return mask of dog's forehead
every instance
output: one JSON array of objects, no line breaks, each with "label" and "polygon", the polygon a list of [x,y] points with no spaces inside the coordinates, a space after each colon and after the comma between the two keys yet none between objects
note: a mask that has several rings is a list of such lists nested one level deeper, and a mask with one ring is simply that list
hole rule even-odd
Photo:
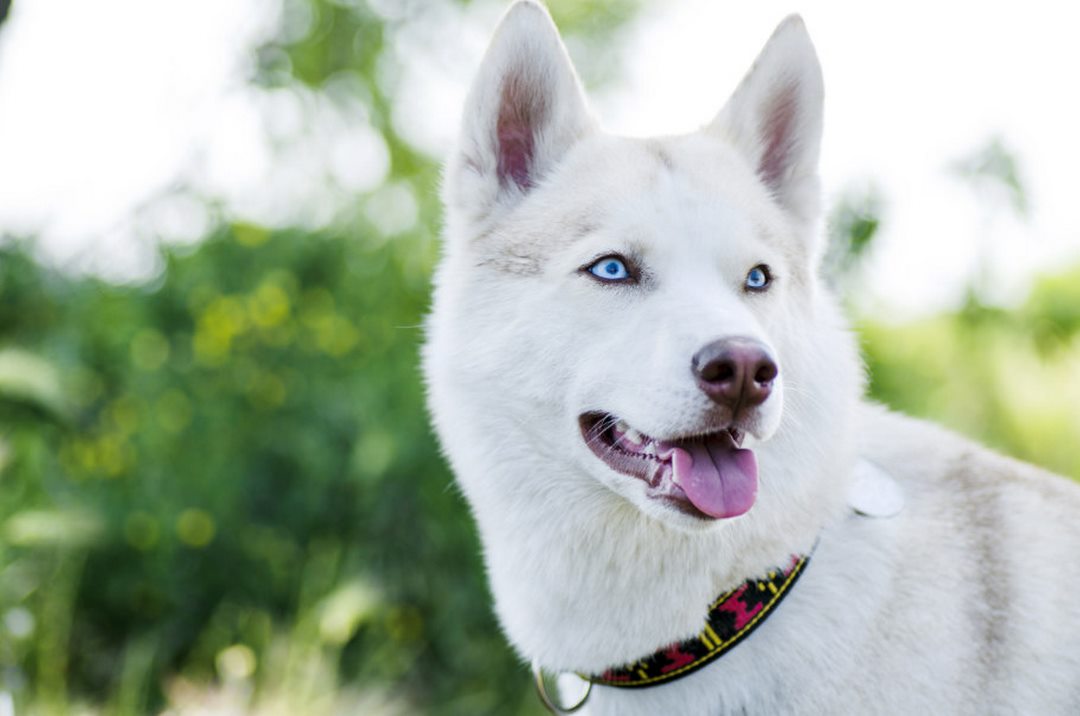
[{"label": "dog's forehead", "polygon": [[633,141],[634,152],[642,157],[637,182],[619,181],[623,191],[612,195],[610,217],[616,231],[630,234],[639,233],[648,238],[663,238],[665,245],[684,243],[698,248],[704,242],[745,241],[748,237],[770,235],[769,226],[772,218],[767,195],[741,158],[719,142],[701,141],[694,137],[671,138]]},{"label": "dog's forehead", "polygon": [[783,217],[745,160],[734,148],[712,137],[696,134],[661,138],[636,138],[601,136],[584,141],[568,154],[561,166],[504,223],[482,239],[489,262],[523,274],[539,271],[548,258],[571,248],[595,233],[632,242],[662,241],[667,247],[682,241],[697,247],[709,239],[719,249],[725,241],[744,241],[752,237],[786,244]]},{"label": "dog's forehead", "polygon": [[758,200],[767,196],[748,164],[737,151],[724,142],[701,134],[651,138],[603,137],[583,143],[568,155],[562,167],[547,187],[555,192],[572,193],[580,200],[625,211],[626,203],[647,204],[717,200],[727,197],[737,201],[752,195]]}]

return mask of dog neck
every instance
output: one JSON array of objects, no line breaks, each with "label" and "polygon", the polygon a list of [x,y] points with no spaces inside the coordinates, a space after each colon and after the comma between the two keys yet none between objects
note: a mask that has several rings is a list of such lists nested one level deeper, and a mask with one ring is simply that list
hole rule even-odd
[{"label": "dog neck", "polygon": [[[763,473],[789,489],[782,491],[763,490],[758,503],[748,516],[720,522],[695,532],[684,532],[643,516],[636,508],[598,484],[564,468],[561,475],[549,462],[524,453],[511,462],[515,473],[488,477],[483,495],[469,494],[481,530],[496,609],[504,629],[522,655],[550,670],[600,673],[613,666],[633,661],[666,645],[698,635],[710,605],[723,593],[788,562],[792,554],[807,554],[825,523],[843,513],[843,499],[825,496],[843,494],[843,489],[822,489],[822,483],[841,481],[850,471],[851,455],[838,453],[817,463],[821,475],[785,474],[783,466],[797,463],[783,454],[794,448],[780,439],[758,451]],[[806,485],[806,490],[790,490],[791,486]]]}]

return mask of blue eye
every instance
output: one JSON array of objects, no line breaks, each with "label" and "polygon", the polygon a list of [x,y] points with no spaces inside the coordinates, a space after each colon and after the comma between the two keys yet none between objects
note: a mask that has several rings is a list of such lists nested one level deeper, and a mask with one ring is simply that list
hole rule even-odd
[{"label": "blue eye", "polygon": [[600,259],[587,268],[588,272],[597,278],[602,280],[615,282],[620,281],[624,281],[630,278],[630,273],[622,259],[613,256],[609,256]]},{"label": "blue eye", "polygon": [[752,291],[761,291],[768,287],[771,282],[771,276],[768,267],[764,265],[758,265],[751,269],[746,278],[745,285],[746,289]]}]

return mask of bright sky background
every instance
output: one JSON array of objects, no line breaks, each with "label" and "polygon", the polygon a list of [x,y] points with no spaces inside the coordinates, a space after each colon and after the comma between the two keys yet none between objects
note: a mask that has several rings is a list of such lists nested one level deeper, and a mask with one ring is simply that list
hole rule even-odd
[{"label": "bright sky background", "polygon": [[[822,172],[829,200],[872,182],[886,199],[884,227],[870,265],[864,304],[896,317],[952,305],[980,260],[988,262],[999,281],[996,297],[1007,303],[1020,297],[1033,272],[1080,260],[1080,225],[1075,168],[1080,158],[1080,44],[1075,41],[1080,5],[1034,0],[1025,3],[773,1],[734,4],[703,0],[672,0],[649,5],[626,36],[624,77],[593,100],[608,128],[630,134],[689,131],[711,119],[779,20],[794,10],[803,15],[820,54],[826,78],[826,128]],[[227,213],[275,224],[321,218],[288,213],[327,189],[317,178],[327,174],[356,195],[377,187],[386,171],[385,147],[366,123],[362,109],[305,95],[253,93],[246,85],[251,60],[244,52],[278,22],[267,0],[99,0],[15,0],[12,16],[0,35],[0,230],[41,233],[49,259],[116,278],[153,275],[155,255],[144,230],[177,242],[197,237],[210,221],[195,196],[223,196]],[[432,23],[440,32],[399,36],[396,53],[405,64],[397,121],[406,135],[438,157],[453,139],[463,95],[502,4],[480,4]],[[948,171],[950,163],[971,155],[995,136],[1017,155],[1032,207],[1025,221],[1003,206],[994,208]],[[368,207],[398,207],[385,221],[408,214],[410,196],[388,186]],[[284,158],[272,149],[313,116],[323,131],[298,143]],[[177,184],[189,190],[165,205],[147,202]],[[371,4],[392,15],[396,3],[382,0]]]}]

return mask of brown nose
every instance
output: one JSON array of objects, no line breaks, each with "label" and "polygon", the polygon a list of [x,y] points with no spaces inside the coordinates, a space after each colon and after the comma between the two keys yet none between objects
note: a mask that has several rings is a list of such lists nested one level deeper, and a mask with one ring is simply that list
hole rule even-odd
[{"label": "brown nose", "polygon": [[764,345],[755,339],[743,337],[732,337],[711,342],[700,349],[692,358],[692,369],[700,389],[716,403],[727,406],[734,413],[742,408],[755,407],[763,403],[769,396],[779,371],[777,366]]}]

